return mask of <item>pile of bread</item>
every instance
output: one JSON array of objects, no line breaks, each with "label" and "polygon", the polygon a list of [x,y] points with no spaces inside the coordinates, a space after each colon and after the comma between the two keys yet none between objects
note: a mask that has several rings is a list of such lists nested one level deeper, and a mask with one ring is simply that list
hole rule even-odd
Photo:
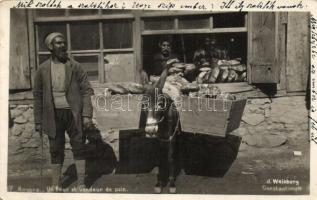
[{"label": "pile of bread", "polygon": [[195,76],[194,79],[198,84],[207,83],[219,83],[238,82],[242,82],[246,81],[246,65],[241,63],[241,59],[237,59],[229,60],[218,60],[212,64],[206,63],[199,67],[193,64],[181,63],[174,63],[169,69],[169,74],[178,74],[185,77],[191,76]]},{"label": "pile of bread", "polygon": [[192,97],[199,97],[208,98],[221,99],[234,100],[235,96],[227,93],[223,93],[216,85],[210,84],[200,84],[196,82],[198,81],[189,82],[183,77],[179,74],[173,74],[169,76],[168,76],[163,88],[163,93],[167,94],[169,96],[173,99],[176,99],[182,96],[182,95],[186,95]]},{"label": "pile of bread", "polygon": [[[170,64],[168,70],[168,75],[162,92],[173,98],[177,98],[184,94],[192,97],[200,97],[220,99],[225,99],[234,100],[235,98],[233,95],[222,93],[218,87],[213,83],[218,83],[239,82],[246,81],[246,65],[242,64],[239,58],[232,60],[218,60],[210,65],[209,63],[199,66],[199,67],[193,64],[176,62]],[[108,84],[107,91],[111,94],[143,94],[147,90],[145,86],[137,83],[129,82],[123,83],[114,83]],[[154,83],[160,78],[151,75],[150,82]]]}]

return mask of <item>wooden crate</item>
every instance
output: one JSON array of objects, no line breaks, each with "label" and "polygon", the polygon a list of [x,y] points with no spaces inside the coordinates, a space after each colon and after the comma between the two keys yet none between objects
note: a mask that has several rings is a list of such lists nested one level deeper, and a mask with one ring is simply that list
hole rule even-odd
[{"label": "wooden crate", "polygon": [[223,100],[207,98],[194,98],[184,97],[181,102],[176,104],[180,115],[181,129],[185,132],[197,133],[225,137],[226,135],[239,127],[244,109],[246,104],[246,99],[240,100]]},{"label": "wooden crate", "polygon": [[94,106],[96,119],[98,124],[98,128],[103,131],[111,129],[128,130],[139,129],[140,118],[141,112],[141,101],[142,95],[114,95],[107,97],[101,95],[97,95],[94,99]]}]

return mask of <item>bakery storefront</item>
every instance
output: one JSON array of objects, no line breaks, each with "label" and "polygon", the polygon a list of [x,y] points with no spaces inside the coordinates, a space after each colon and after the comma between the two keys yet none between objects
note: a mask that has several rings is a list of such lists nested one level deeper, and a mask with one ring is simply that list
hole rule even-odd
[{"label": "bakery storefront", "polygon": [[[11,13],[17,16],[17,26],[11,28],[16,30],[12,40],[19,41],[16,48],[23,48],[22,61],[28,61],[28,65],[22,66],[21,73],[15,74],[17,68],[10,75],[15,76],[19,75],[21,80],[17,82],[10,83],[10,89],[30,89],[32,82],[31,78],[32,74],[42,62],[48,58],[49,54],[43,41],[45,36],[52,31],[58,31],[67,36],[69,56],[80,62],[88,73],[89,80],[98,83],[121,82],[140,82],[140,75],[142,70],[149,72],[152,64],[153,56],[159,51],[158,44],[161,37],[170,37],[172,42],[172,51],[177,54],[182,63],[193,63],[194,51],[203,47],[207,37],[217,47],[217,64],[222,69],[214,73],[216,80],[209,80],[205,77],[204,83],[240,83],[240,85],[269,83],[277,85],[278,90],[285,91],[288,86],[285,76],[287,61],[286,55],[287,51],[288,33],[296,37],[295,31],[302,31],[302,34],[308,34],[307,29],[292,29],[287,24],[287,19],[301,15],[306,16],[302,20],[308,20],[308,15],[292,13],[266,13],[206,13],[173,11],[175,12],[159,11],[141,11],[77,10],[73,9],[59,10],[51,10],[41,9],[24,11],[20,10]],[[290,89],[296,91],[303,90],[305,87],[289,84]],[[304,61],[298,59],[296,64],[304,65]],[[303,50],[307,53],[309,48],[306,43],[307,48]],[[298,22],[294,22],[294,26],[299,26]],[[24,51],[27,46],[30,51]],[[21,36],[21,32],[27,33]],[[294,53],[295,57],[300,55]],[[12,67],[16,64],[12,63]]]},{"label": "bakery storefront", "polygon": [[[9,106],[10,122],[9,145],[9,160],[10,170],[22,163],[28,158],[32,160],[40,156],[41,152],[37,135],[31,137],[34,124],[33,113],[32,79],[39,65],[50,56],[44,44],[44,37],[51,32],[61,32],[67,37],[68,54],[80,63],[86,71],[96,93],[103,93],[109,84],[127,82],[142,83],[144,72],[150,75],[154,55],[160,51],[158,44],[161,39],[168,37],[171,41],[171,51],[177,55],[184,69],[195,62],[194,57],[196,51],[205,47],[207,39],[213,46],[216,59],[209,63],[213,70],[201,70],[191,82],[202,84],[215,85],[225,92],[233,93],[238,97],[248,98],[240,127],[234,133],[243,137],[245,133],[255,132],[262,133],[265,128],[270,127],[270,132],[290,132],[290,130],[281,128],[281,124],[295,132],[308,132],[307,108],[309,104],[305,99],[309,86],[310,46],[309,13],[299,12],[211,12],[118,10],[62,9],[42,9],[34,10],[12,9],[11,13],[10,44],[10,57]],[[115,152],[119,151],[118,140],[113,140],[113,146]],[[293,117],[288,119],[283,113],[287,111]],[[300,120],[295,117],[302,116]]]}]

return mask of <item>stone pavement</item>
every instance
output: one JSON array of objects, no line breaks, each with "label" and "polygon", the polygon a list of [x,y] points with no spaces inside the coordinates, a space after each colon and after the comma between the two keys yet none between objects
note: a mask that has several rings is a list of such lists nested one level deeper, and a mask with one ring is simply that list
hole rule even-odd
[{"label": "stone pavement", "polygon": [[[178,192],[183,193],[259,193],[264,192],[266,195],[270,191],[264,191],[263,186],[267,180],[276,179],[286,180],[293,179],[299,181],[302,188],[296,194],[308,193],[309,180],[309,163],[310,153],[309,148],[308,113],[305,107],[304,97],[285,97],[270,99],[266,98],[260,99],[249,99],[244,112],[240,128],[231,133],[229,139],[224,140],[203,136],[195,136],[187,135],[186,151],[187,159],[186,174],[182,174],[177,178]],[[101,130],[101,135],[105,145],[100,148],[105,152],[101,155],[106,159],[100,160],[90,160],[88,170],[98,172],[98,175],[89,181],[93,188],[117,188],[118,192],[141,193],[152,193],[156,177],[154,165],[155,152],[151,148],[153,142],[137,137],[132,137],[119,145],[119,131],[107,131]],[[49,185],[50,181],[49,157],[47,146],[47,141],[44,136],[44,162],[41,161],[41,141],[31,124],[33,120],[32,115],[33,109],[31,105],[10,105],[13,126],[10,130],[9,138],[8,185],[13,186],[13,190],[20,186],[39,186],[40,174],[44,177],[42,181],[43,185]],[[64,171],[73,163],[69,142],[66,146],[67,151],[65,160]],[[118,161],[120,157],[121,168],[113,175],[114,156]],[[291,186],[286,184],[276,184],[280,187]],[[71,174],[73,170],[68,170]],[[100,151],[95,154],[103,153]]]}]

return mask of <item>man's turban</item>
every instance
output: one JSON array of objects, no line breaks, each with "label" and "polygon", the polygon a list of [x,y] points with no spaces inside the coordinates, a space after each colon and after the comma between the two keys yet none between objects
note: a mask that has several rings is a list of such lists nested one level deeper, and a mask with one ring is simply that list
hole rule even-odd
[{"label": "man's turban", "polygon": [[49,36],[48,34],[45,40],[45,45],[46,43],[47,48],[51,50],[51,44],[54,38],[59,37],[57,36],[62,37],[64,38],[63,34],[62,34],[58,32],[52,32],[54,33],[50,33]]}]

